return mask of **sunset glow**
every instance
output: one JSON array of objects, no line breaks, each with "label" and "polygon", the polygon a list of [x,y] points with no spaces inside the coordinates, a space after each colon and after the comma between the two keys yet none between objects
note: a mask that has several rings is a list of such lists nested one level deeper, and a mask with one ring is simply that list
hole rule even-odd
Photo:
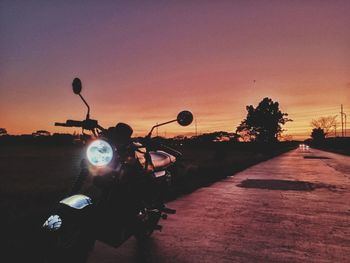
[{"label": "sunset glow", "polygon": [[[233,132],[246,114],[245,105],[257,105],[262,98],[269,97],[279,102],[283,112],[287,112],[294,121],[287,124],[285,134],[293,135],[294,140],[306,138],[311,132],[310,122],[314,118],[331,115],[339,115],[341,103],[350,117],[350,1],[142,1],[136,2],[120,1],[50,1],[0,1],[0,127],[5,128],[11,134],[31,133],[36,130],[47,130],[51,132],[71,132],[80,130],[55,127],[54,122],[69,119],[84,119],[86,107],[71,90],[71,83],[74,77],[80,77],[83,83],[83,94],[91,107],[91,117],[98,120],[105,128],[124,121],[132,126],[136,135],[143,135],[156,123],[173,119],[180,110],[191,110],[196,118],[198,132],[202,133],[221,130]],[[195,125],[194,121],[190,127],[182,127],[175,124],[159,129],[159,135],[173,136],[178,134],[195,135]]]}]

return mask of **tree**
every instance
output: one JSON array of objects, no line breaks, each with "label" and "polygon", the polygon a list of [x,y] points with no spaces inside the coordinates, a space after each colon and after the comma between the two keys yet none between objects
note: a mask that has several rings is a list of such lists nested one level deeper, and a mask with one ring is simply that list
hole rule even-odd
[{"label": "tree", "polygon": [[312,131],[311,135],[312,139],[316,142],[321,142],[325,140],[326,135],[325,131],[321,128],[314,128]]},{"label": "tree", "polygon": [[8,135],[7,130],[4,128],[0,128],[0,136],[4,136]]},{"label": "tree", "polygon": [[333,130],[334,132],[337,123],[336,120],[336,116],[327,116],[325,117],[321,117],[315,120],[312,120],[311,125],[312,127],[317,129],[318,128],[322,129],[326,138]]},{"label": "tree", "polygon": [[50,132],[49,132],[45,130],[39,130],[37,131],[32,133],[32,136],[36,137],[45,136],[50,136]]},{"label": "tree", "polygon": [[250,141],[267,142],[276,142],[283,131],[282,126],[287,122],[293,120],[287,118],[288,114],[282,112],[279,108],[279,103],[272,101],[272,99],[265,97],[259,104],[255,109],[253,105],[246,106],[247,112],[247,116],[236,129],[236,132],[239,133],[242,138],[247,138],[248,135]]}]

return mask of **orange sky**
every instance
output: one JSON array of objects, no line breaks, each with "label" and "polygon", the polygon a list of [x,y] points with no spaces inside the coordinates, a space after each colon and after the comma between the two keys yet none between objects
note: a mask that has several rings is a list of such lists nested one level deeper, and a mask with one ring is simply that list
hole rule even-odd
[{"label": "orange sky", "polygon": [[[173,119],[180,110],[190,109],[197,120],[199,133],[220,130],[233,131],[246,114],[245,106],[251,104],[256,105],[264,96],[280,102],[282,110],[289,113],[294,122],[288,124],[286,134],[293,134],[295,139],[304,138],[310,131],[309,123],[313,118],[326,115],[339,115],[341,103],[350,117],[350,1],[222,1],[162,2],[158,1],[134,2],[86,1],[82,4],[37,2],[23,3],[1,1],[0,6],[0,127],[6,128],[10,134],[30,133],[39,129],[55,132],[74,131],[52,126],[54,122],[69,119],[82,119],[85,115],[85,107],[71,91],[71,80],[78,75],[83,81],[83,94],[92,107],[91,117],[98,119],[103,126],[107,127],[122,121],[129,123],[134,129],[136,135],[143,135],[154,123]],[[159,129],[160,135],[190,134],[195,131],[194,125],[185,128],[174,125]]]}]

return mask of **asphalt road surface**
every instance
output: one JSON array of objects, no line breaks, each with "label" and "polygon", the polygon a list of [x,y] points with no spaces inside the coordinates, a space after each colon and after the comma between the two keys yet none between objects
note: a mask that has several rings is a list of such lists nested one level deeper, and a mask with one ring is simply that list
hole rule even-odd
[{"label": "asphalt road surface", "polygon": [[162,221],[164,231],[155,233],[145,246],[139,247],[133,237],[116,250],[98,242],[89,259],[89,263],[142,262],[301,262],[350,262],[350,157],[312,149],[308,151],[297,149],[265,162],[259,164],[224,180],[173,201],[167,205],[177,210],[177,214],[169,216],[168,220]]}]

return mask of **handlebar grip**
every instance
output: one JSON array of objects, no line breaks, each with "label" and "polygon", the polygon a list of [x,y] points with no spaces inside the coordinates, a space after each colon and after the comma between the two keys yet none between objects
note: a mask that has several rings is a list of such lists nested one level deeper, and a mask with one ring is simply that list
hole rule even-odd
[{"label": "handlebar grip", "polygon": [[54,126],[55,125],[56,126],[69,127],[66,123],[61,123],[55,122]]},{"label": "handlebar grip", "polygon": [[68,120],[64,123],[61,123],[55,122],[55,126],[72,127],[82,127],[83,129],[92,130],[96,129],[97,128],[101,130],[104,130],[103,127],[99,126],[97,120],[87,119],[88,120],[80,121],[72,120]]},{"label": "handlebar grip", "polygon": [[70,127],[81,127],[83,126],[83,122],[81,121],[71,120],[67,120],[66,122],[66,126],[67,125]]},{"label": "handlebar grip", "polygon": [[68,120],[67,119],[66,123],[61,123],[55,122],[55,126],[70,127],[81,127],[83,126],[83,122],[82,121]]}]

